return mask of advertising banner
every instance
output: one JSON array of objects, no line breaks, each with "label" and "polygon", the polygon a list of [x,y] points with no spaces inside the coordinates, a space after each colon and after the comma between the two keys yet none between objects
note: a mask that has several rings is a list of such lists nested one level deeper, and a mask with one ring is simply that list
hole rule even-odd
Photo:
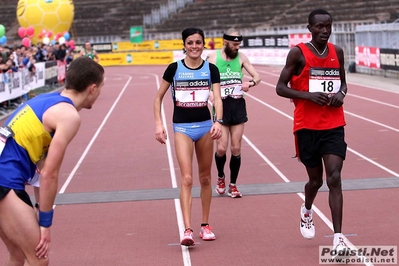
[{"label": "advertising banner", "polygon": [[130,42],[133,43],[141,43],[143,40],[143,27],[141,26],[134,26],[130,27]]},{"label": "advertising banner", "polygon": [[288,35],[264,35],[260,36],[243,37],[243,43],[242,48],[285,48],[289,47],[289,40]]},{"label": "advertising banner", "polygon": [[291,48],[298,44],[304,42],[302,43],[310,42],[312,38],[311,33],[307,33],[303,34],[289,34],[289,48]]},{"label": "advertising banner", "polygon": [[[92,49],[96,51],[98,53],[107,53],[112,52],[112,43],[94,43],[96,44],[92,44]],[[84,49],[84,44],[76,44],[75,47],[75,52],[79,52]]]},{"label": "advertising banner", "polygon": [[381,68],[387,70],[392,70],[399,71],[399,49],[390,49],[380,48],[380,58]]},{"label": "advertising banner", "polygon": [[124,65],[166,65],[173,62],[173,52],[133,52],[129,53],[119,53],[103,54],[99,54],[100,62],[101,66]]},{"label": "advertising banner", "polygon": [[357,46],[355,48],[355,59],[356,65],[379,69],[381,65],[380,62],[380,48],[375,47]]}]

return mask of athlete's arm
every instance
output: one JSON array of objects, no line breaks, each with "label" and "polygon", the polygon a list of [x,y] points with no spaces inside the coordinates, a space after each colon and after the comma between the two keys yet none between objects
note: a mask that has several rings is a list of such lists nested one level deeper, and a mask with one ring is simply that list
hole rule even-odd
[{"label": "athlete's arm", "polygon": [[[213,94],[214,100],[213,98],[214,103],[213,103],[215,108],[216,120],[222,120],[223,116],[223,105],[221,97],[220,87],[220,83],[214,83],[213,85],[212,83],[213,89]],[[213,139],[219,139],[222,135],[222,126],[219,122],[215,122],[212,127],[210,131],[212,140]]]},{"label": "athlete's arm", "polygon": [[94,54],[95,60],[97,63],[101,60],[100,59],[97,52],[94,50]]},{"label": "athlete's arm", "polygon": [[252,79],[255,83],[255,85],[252,81],[250,82],[249,83],[249,87],[251,87],[255,86],[260,83],[261,79],[260,75],[258,73],[249,60],[243,53],[239,53],[240,57],[240,60],[243,68],[251,75]]},{"label": "athlete's arm", "polygon": [[293,47],[289,52],[287,56],[286,63],[282,70],[278,81],[276,87],[276,92],[279,96],[293,99],[297,98],[310,100],[320,105],[325,105],[329,99],[327,94],[319,92],[312,93],[305,91],[299,91],[288,87],[288,84],[294,75],[299,75],[303,69],[305,65],[305,60],[303,55],[299,47]]},{"label": "athlete's arm", "polygon": [[159,88],[154,101],[154,115],[156,126],[156,133],[155,131],[156,140],[162,144],[165,144],[167,139],[166,130],[165,130],[161,116],[161,108],[163,99],[166,92],[169,88],[173,81],[173,79],[177,69],[177,62],[176,62],[169,64],[165,71]]},{"label": "athlete's arm", "polygon": [[346,96],[347,90],[346,75],[344,65],[344,53],[342,48],[338,46],[335,45],[335,49],[337,54],[338,60],[340,64],[340,78],[341,82],[340,91],[334,94],[335,95],[331,98],[330,105],[330,106],[337,107],[339,107],[343,105],[344,97]]},{"label": "athlete's arm", "polygon": [[[59,171],[64,157],[67,146],[76,134],[80,125],[80,117],[74,107],[68,103],[59,103],[48,109],[43,115],[43,126],[50,132],[55,132],[48,151],[47,156],[42,169],[41,168],[40,185],[40,212],[47,213],[52,211],[57,192]],[[40,225],[41,234],[40,241],[36,249],[38,258],[48,256],[50,245],[50,226],[44,227]],[[39,212],[39,225],[41,215]]]},{"label": "athlete's arm", "polygon": [[[211,63],[216,65],[216,52],[210,52],[207,56],[205,60]],[[213,91],[213,87],[211,87],[209,98],[209,102],[210,101],[213,106],[214,104],[214,98]]]},{"label": "athlete's arm", "polygon": [[166,131],[164,127],[161,115],[161,107],[164,96],[170,85],[170,83],[163,79],[156,95],[154,103],[154,113],[156,128],[155,137],[156,135],[156,140],[162,144],[166,143],[167,136]]},{"label": "athlete's arm", "polygon": [[300,63],[300,58],[303,57],[302,53],[298,47],[293,47],[289,52],[287,56],[286,63],[281,72],[276,87],[276,93],[280,96],[288,98],[299,98],[303,97],[303,93],[301,93],[288,87],[288,84],[295,73],[296,75],[296,69]]},{"label": "athlete's arm", "polygon": [[[215,110],[215,116],[216,120],[222,120],[223,118],[223,105],[221,97],[220,86],[220,74],[219,70],[216,65],[210,63],[209,66],[211,74],[211,78],[213,94],[213,103]],[[215,122],[212,127],[210,131],[212,140],[213,139],[218,139],[221,137],[222,131],[222,126],[219,122]]]},{"label": "athlete's arm", "polygon": [[211,74],[211,79],[213,94],[213,104],[215,107],[216,119],[222,119],[223,117],[223,108],[221,96],[220,78],[220,74],[219,70],[215,64],[210,63],[209,66]]},{"label": "athlete's arm", "polygon": [[81,120],[77,110],[71,104],[62,102],[51,107],[43,114],[43,126],[50,131],[55,132],[53,137],[45,160],[42,169],[40,169],[41,176],[40,181],[41,192],[40,199],[41,210],[46,212],[52,210],[57,188],[58,175],[67,146],[76,134],[80,126]]}]

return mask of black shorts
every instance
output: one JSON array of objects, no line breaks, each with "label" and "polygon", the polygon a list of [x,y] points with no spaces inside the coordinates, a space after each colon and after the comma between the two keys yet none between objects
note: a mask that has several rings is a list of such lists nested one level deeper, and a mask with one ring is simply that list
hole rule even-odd
[{"label": "black shorts", "polygon": [[344,161],[346,156],[347,145],[344,139],[345,138],[344,127],[339,127],[334,129],[324,130],[312,130],[304,129],[296,131],[296,142],[298,154],[299,158],[303,164],[307,167],[312,168],[316,167],[322,163],[322,154],[333,154],[342,157]]},{"label": "black shorts", "polygon": [[[25,190],[17,190],[13,189],[17,196],[24,202],[33,208],[33,205],[28,194]],[[7,188],[2,186],[0,186],[0,201],[12,190],[11,188]]]},{"label": "black shorts", "polygon": [[231,97],[226,97],[228,98],[223,99],[223,125],[229,126],[232,125],[236,125],[247,122],[248,120],[246,109],[246,103],[244,98],[235,99]]}]

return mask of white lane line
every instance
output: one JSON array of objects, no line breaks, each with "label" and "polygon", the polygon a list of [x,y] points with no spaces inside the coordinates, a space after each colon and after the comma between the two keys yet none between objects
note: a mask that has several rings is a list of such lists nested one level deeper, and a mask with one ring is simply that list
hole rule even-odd
[{"label": "white lane line", "polygon": [[364,117],[347,111],[343,111],[347,114],[366,121],[380,126],[391,130],[394,131],[399,132],[399,129],[386,125],[370,119]]},{"label": "white lane line", "polygon": [[396,177],[399,177],[399,173],[395,172],[396,171],[391,170],[384,166],[376,162],[370,158],[369,158],[354,150],[348,147],[348,150],[358,156],[364,160],[365,160],[381,169],[387,172]]},{"label": "white lane line", "polygon": [[350,92],[346,95],[351,95],[349,96],[357,98],[372,102],[382,105],[383,105],[394,108],[399,109],[399,106],[397,105],[395,105],[379,101],[372,99],[357,95],[351,94]]},{"label": "white lane line", "polygon": [[63,194],[72,180],[76,172],[85,158],[90,149],[107,121],[121,97],[125,91],[130,82],[132,78],[130,75],[125,75],[129,78],[125,85],[119,94],[117,98],[110,109],[99,127],[89,143],[82,155],[65,182],[59,192],[59,194]]},{"label": "white lane line", "polygon": [[[166,118],[163,103],[161,109],[161,113],[163,122],[167,136],[166,147],[168,158],[170,173],[172,185],[173,188],[177,188],[177,184],[176,175],[171,148],[170,140],[171,136],[168,134]],[[174,200],[178,227],[180,240],[182,238],[185,228],[183,218],[180,202],[179,198]],[[181,245],[182,256],[183,260],[184,266],[191,266],[191,260],[189,250],[189,248]],[[159,80],[159,76],[155,74],[152,74],[155,78],[157,86],[157,91],[160,86]]]}]

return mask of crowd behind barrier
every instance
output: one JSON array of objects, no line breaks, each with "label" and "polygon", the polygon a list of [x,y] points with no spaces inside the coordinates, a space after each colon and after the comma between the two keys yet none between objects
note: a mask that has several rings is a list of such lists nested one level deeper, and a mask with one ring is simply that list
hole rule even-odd
[{"label": "crowd behind barrier", "polygon": [[40,43],[27,47],[20,45],[15,45],[11,47],[6,45],[0,46],[0,116],[6,114],[31,96],[33,91],[43,88],[45,90],[50,90],[63,84],[65,77],[65,70],[68,63],[72,60],[74,51],[64,44],[55,43],[50,45]]},{"label": "crowd behind barrier", "polygon": [[9,71],[0,73],[0,117],[7,114],[18,106],[23,102],[34,96],[34,95],[53,90],[62,86],[65,78],[65,73],[66,63],[60,61],[55,60],[51,61],[35,63],[35,72],[30,71],[26,68],[20,68],[15,71]]}]

